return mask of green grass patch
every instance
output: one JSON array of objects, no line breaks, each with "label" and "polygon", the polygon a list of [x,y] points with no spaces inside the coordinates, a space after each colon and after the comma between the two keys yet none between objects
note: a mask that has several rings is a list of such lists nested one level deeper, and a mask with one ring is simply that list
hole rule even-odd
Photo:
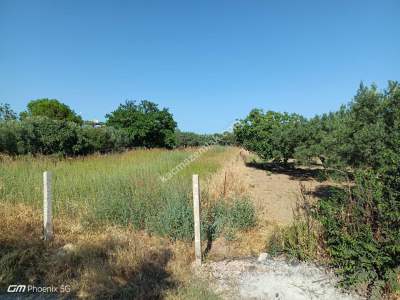
[{"label": "green grass patch", "polygon": [[[53,172],[53,208],[55,216],[62,215],[79,219],[86,226],[94,226],[106,223],[121,225],[132,225],[136,228],[173,239],[188,240],[193,238],[192,184],[191,179],[193,173],[199,174],[202,182],[219,168],[230,154],[232,149],[224,147],[213,147],[191,163],[167,182],[161,180],[168,172],[193,154],[196,149],[171,151],[158,149],[150,150],[139,150],[109,155],[97,155],[73,159],[62,159],[55,157],[37,157],[25,156],[1,161],[0,173],[0,200],[12,203],[24,203],[36,208],[42,208],[42,174],[46,169]],[[252,223],[254,212],[247,202],[234,202],[232,208],[221,202],[230,218],[229,225],[236,230],[241,230]],[[203,221],[203,233],[212,224]],[[207,202],[207,195],[204,194],[203,200]],[[203,215],[209,214],[204,210]],[[204,221],[209,220],[203,216]]]}]

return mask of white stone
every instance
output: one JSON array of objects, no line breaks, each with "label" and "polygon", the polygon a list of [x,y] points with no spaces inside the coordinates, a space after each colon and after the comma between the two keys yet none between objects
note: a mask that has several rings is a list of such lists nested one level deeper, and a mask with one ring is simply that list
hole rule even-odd
[{"label": "white stone", "polygon": [[267,253],[260,253],[260,254],[257,260],[259,262],[261,262],[265,261],[269,258],[269,254]]}]

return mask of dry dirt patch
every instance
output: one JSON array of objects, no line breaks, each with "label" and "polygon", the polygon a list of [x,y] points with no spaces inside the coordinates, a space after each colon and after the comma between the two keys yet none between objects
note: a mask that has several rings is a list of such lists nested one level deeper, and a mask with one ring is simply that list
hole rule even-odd
[{"label": "dry dirt patch", "polygon": [[225,299],[286,299],[295,300],[318,299],[328,299],[343,300],[360,299],[359,297],[345,292],[335,287],[337,279],[331,272],[310,263],[290,263],[283,259],[273,259],[264,254],[257,258],[245,258],[234,260],[228,260],[209,263],[202,270],[203,274],[207,274],[209,279],[213,283],[216,290]]},{"label": "dry dirt patch", "polygon": [[266,242],[277,227],[287,226],[291,224],[293,220],[293,211],[296,207],[300,195],[301,185],[310,193],[311,200],[317,200],[318,192],[332,183],[328,182],[321,182],[317,181],[311,170],[292,169],[292,170],[267,168],[261,163],[257,163],[253,162],[253,155],[246,151],[238,148],[236,154],[232,158],[227,161],[222,169],[212,177],[210,181],[206,184],[212,199],[226,198],[245,197],[249,198],[253,203],[256,211],[257,221],[257,226],[247,232],[238,235],[234,241],[227,241],[222,238],[217,239],[213,244],[208,256],[212,260],[220,260],[225,258],[251,255],[256,256],[265,250]]}]

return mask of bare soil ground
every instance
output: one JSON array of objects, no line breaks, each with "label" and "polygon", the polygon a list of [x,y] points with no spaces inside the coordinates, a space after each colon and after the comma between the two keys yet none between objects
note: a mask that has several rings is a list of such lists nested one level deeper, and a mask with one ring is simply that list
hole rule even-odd
[{"label": "bare soil ground", "polygon": [[219,292],[224,299],[249,299],[302,300],[315,299],[338,300],[351,300],[361,299],[360,297],[343,291],[335,287],[337,279],[333,273],[328,270],[309,263],[289,262],[282,258],[270,258],[265,253],[258,258],[245,258],[215,262],[208,264],[204,267],[209,277],[215,284],[216,291]]},{"label": "bare soil ground", "polygon": [[315,170],[294,168],[280,168],[271,164],[262,163],[255,156],[244,150],[238,149],[237,154],[227,162],[222,170],[213,176],[207,185],[213,194],[211,198],[248,197],[253,203],[256,210],[257,226],[245,234],[238,236],[236,240],[228,243],[222,239],[215,241],[208,255],[210,259],[217,260],[225,258],[250,255],[255,256],[264,251],[268,239],[277,227],[288,226],[293,222],[293,212],[299,197],[302,184],[313,202],[316,201],[326,187],[333,184],[329,182],[318,182]]},{"label": "bare soil ground", "polygon": [[207,261],[198,274],[207,278],[215,289],[224,299],[359,299],[358,296],[343,292],[335,287],[337,279],[330,270],[308,263],[295,263],[287,261],[283,258],[270,258],[267,253],[259,254],[265,251],[267,241],[277,227],[289,226],[293,221],[293,212],[301,194],[301,185],[313,202],[317,200],[332,183],[318,181],[317,170],[306,168],[282,168],[276,165],[263,163],[249,153],[239,149],[237,154],[234,158],[227,162],[223,170],[212,178],[208,185],[213,187],[214,198],[224,197],[247,196],[254,204],[258,221],[257,227],[248,232],[242,234],[233,241],[227,241],[221,238],[214,242],[207,256]]}]

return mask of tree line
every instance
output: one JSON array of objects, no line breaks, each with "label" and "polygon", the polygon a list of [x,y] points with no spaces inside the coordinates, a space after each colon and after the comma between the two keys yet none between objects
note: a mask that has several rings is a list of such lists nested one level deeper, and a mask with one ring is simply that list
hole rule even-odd
[{"label": "tree line", "polygon": [[234,132],[238,142],[248,149],[255,152],[263,158],[285,163],[291,158],[295,158],[304,162],[310,162],[316,158],[320,159],[325,166],[336,167],[342,166],[361,167],[377,169],[394,163],[398,160],[399,132],[399,101],[398,97],[399,91],[399,84],[391,80],[384,91],[379,91],[376,85],[366,86],[361,84],[353,100],[347,105],[343,105],[338,111],[327,113],[308,119],[300,115],[269,111],[265,112],[259,109],[252,110],[246,118],[238,122],[235,126]]},{"label": "tree line", "polygon": [[[335,170],[340,174],[345,174],[346,181],[351,181],[347,189],[331,188],[323,200],[316,204],[313,216],[322,224],[323,230],[321,239],[332,264],[343,277],[343,284],[364,288],[370,298],[379,298],[384,293],[399,290],[398,275],[400,271],[400,86],[398,82],[389,81],[387,88],[381,92],[376,85],[366,86],[361,84],[352,101],[335,112],[331,112],[308,119],[300,115],[269,111],[265,112],[259,109],[252,110],[247,117],[237,123],[234,130],[237,141],[243,146],[266,160],[289,167],[290,158],[299,163],[320,163],[326,171]],[[292,253],[299,243],[291,243],[283,241],[283,249]]]},{"label": "tree line", "polygon": [[191,147],[212,144],[233,144],[233,133],[203,135],[190,132],[183,132],[177,129],[177,124],[172,115],[167,108],[160,108],[153,102],[145,100],[139,102],[133,101],[127,101],[119,105],[117,109],[106,115],[106,122],[102,124],[95,124],[91,121],[85,121],[67,105],[55,99],[44,98],[30,101],[26,110],[17,115],[11,108],[9,104],[0,104],[0,152],[11,155],[34,154],[58,154],[66,156],[84,155],[97,152],[104,153],[137,147],[143,147],[150,148],[159,147],[171,149],[177,147]]}]

